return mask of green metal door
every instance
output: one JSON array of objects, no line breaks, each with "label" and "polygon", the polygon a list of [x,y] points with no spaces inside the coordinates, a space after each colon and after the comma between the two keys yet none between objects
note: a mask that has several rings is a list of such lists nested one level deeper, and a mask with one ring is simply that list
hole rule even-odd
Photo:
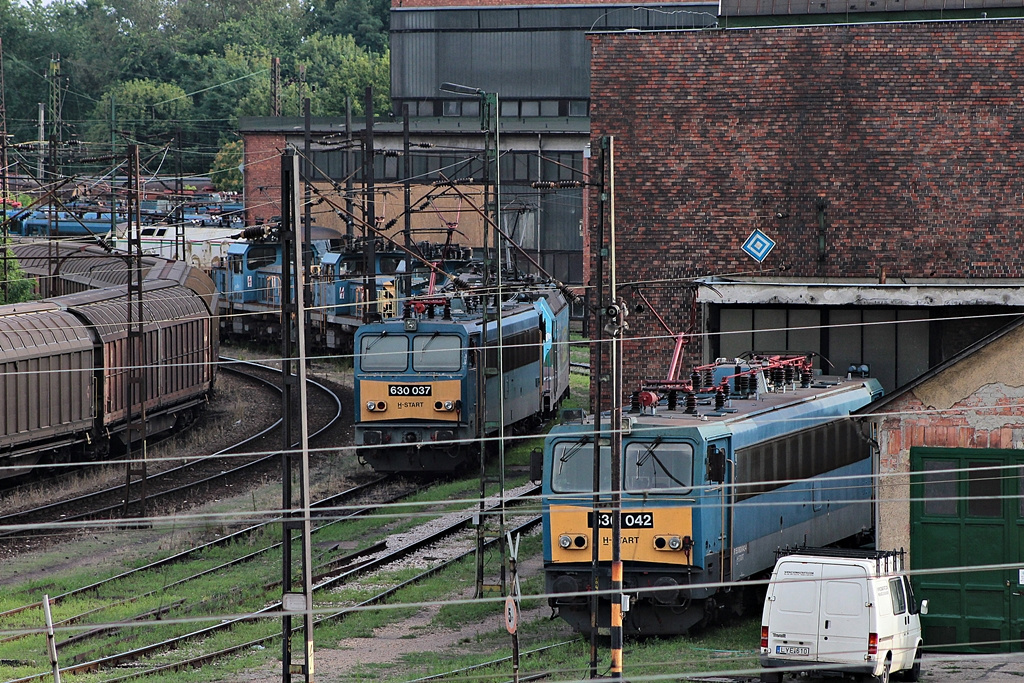
[{"label": "green metal door", "polygon": [[[1020,553],[1024,545],[1024,502],[1021,497],[1024,454],[1010,450],[911,448],[911,566],[914,571],[913,582],[918,599],[929,599],[929,614],[922,618],[925,646],[930,650],[953,652],[1001,652],[1020,651],[1024,622],[1024,568]],[[918,570],[949,569],[939,573],[917,574]],[[978,569],[984,566],[997,566],[986,570]]]}]

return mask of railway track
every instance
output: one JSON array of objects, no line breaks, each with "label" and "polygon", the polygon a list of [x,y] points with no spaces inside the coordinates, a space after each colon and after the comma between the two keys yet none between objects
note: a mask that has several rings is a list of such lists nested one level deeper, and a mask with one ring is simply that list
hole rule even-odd
[{"label": "railway track", "polygon": [[[109,520],[116,519],[136,518],[148,510],[179,506],[181,501],[190,499],[198,491],[233,481],[279,462],[281,441],[281,419],[269,427],[209,456],[193,460],[147,477],[145,497],[140,497],[138,485],[131,488],[137,495],[129,501],[127,508],[124,503],[125,486],[121,484],[93,492],[0,517],[0,539],[15,538],[34,533],[58,533],[72,528],[77,531],[88,520],[104,520],[93,524],[109,524]],[[319,417],[311,415],[311,440],[331,427],[341,419],[343,410],[340,398],[324,384],[310,380],[308,386],[322,394],[322,401],[310,401],[319,408]],[[259,364],[222,357],[228,364],[222,366],[222,371],[243,374],[279,393],[281,389],[274,383],[280,372]]]},{"label": "railway track", "polygon": [[[276,582],[262,582],[254,578],[263,591],[253,602],[264,606],[241,614],[185,615],[187,605],[169,605],[168,614],[139,613],[134,620],[102,624],[89,628],[84,623],[86,619],[101,620],[103,616],[95,611],[80,615],[69,626],[80,623],[83,630],[57,646],[74,644],[81,649],[83,640],[103,636],[117,637],[112,631],[133,628],[136,634],[160,633],[154,622],[162,620],[164,624],[179,625],[179,631],[202,621],[216,621],[211,625],[178,633],[168,638],[154,638],[154,642],[123,652],[87,658],[80,652],[76,661],[61,667],[62,673],[71,674],[129,666],[135,669],[130,673],[107,681],[131,680],[161,672],[191,668],[280,639],[282,635],[276,618],[282,616],[279,587]],[[447,557],[425,567],[416,575],[345,607],[324,606],[317,609],[315,620],[317,624],[342,618],[386,601],[403,589],[438,573],[475,552],[475,542],[463,540],[463,547],[451,552],[458,534],[465,534],[479,508],[473,506],[425,522],[401,535],[391,535],[384,542],[368,544],[356,552],[328,560],[321,558],[319,566],[328,570],[316,573],[314,599],[360,576],[387,568],[428,548],[436,555],[439,544],[448,549]],[[167,658],[188,649],[184,645],[216,634],[246,632],[243,626],[256,623],[275,624],[275,628],[263,628],[264,634],[210,652],[166,662]],[[328,499],[315,505],[322,512],[335,511],[319,529],[350,518],[337,513],[347,507],[341,499]],[[539,523],[539,515],[510,515],[512,533],[524,531]],[[172,589],[185,581],[198,581],[212,573],[228,571],[227,564],[207,568],[160,590]],[[509,506],[536,494],[538,488],[531,486],[504,501]],[[93,584],[55,598],[63,600],[75,594],[100,592],[101,586]],[[236,604],[231,596],[210,596],[205,602],[215,605]],[[48,672],[11,680],[11,683],[44,680],[52,674]],[[255,552],[234,559],[232,563],[251,562]],[[235,585],[232,591],[245,595],[251,588]],[[9,619],[15,612],[0,613],[0,619]],[[494,509],[498,501],[489,501],[488,507]],[[151,631],[143,631],[138,627],[151,626]],[[358,506],[360,513],[372,507]],[[162,663],[154,664],[152,658],[159,658]],[[124,577],[114,577],[109,581],[118,581]],[[153,570],[157,565],[138,570]],[[31,604],[19,610],[29,610]]]}]

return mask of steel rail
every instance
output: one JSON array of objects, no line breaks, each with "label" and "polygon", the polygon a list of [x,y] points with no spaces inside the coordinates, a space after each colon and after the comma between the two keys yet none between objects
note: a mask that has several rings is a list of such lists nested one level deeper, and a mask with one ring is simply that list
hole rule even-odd
[{"label": "steel rail", "polygon": [[[213,475],[148,495],[147,501],[171,498],[196,487],[231,478],[263,465],[279,457],[282,452],[276,451],[232,468],[223,470]],[[120,490],[123,486],[119,486],[38,507],[34,509],[0,517],[0,538],[15,536],[25,531],[18,528],[6,529],[7,526],[19,527],[17,521],[50,510],[57,510],[70,505],[79,506],[91,500],[96,500]],[[149,482],[182,474],[204,461],[226,455],[268,435],[280,426],[283,420],[279,419],[270,426],[228,447],[197,460],[155,474],[147,478]],[[63,526],[72,522],[99,517],[109,518],[122,509],[124,505],[123,501],[103,508],[97,508],[73,515],[64,515],[59,524]],[[315,437],[331,427],[341,418],[343,410],[340,398],[329,388],[314,380],[306,380],[310,384],[317,387],[333,398],[336,410],[334,416],[321,428],[310,434],[310,439]],[[235,364],[252,366],[264,370],[275,370],[267,366],[252,362],[220,357]],[[279,390],[277,386],[268,380],[250,375],[246,376]],[[225,371],[246,374],[236,368],[224,367]],[[137,504],[140,499],[135,499],[128,504]]]},{"label": "steel rail", "polygon": [[[278,600],[257,611],[236,618],[220,620],[217,624],[129,651],[62,668],[61,672],[70,675],[95,671],[127,662],[166,649],[172,649],[187,641],[206,637],[224,630],[229,630],[239,624],[260,619],[280,616],[283,604]],[[463,529],[478,510],[474,508],[445,528],[331,579],[316,586],[313,590],[323,590],[358,575],[388,565]],[[283,633],[278,632],[268,636],[174,663],[167,664],[106,681],[108,683],[131,680],[158,673],[195,667],[226,656],[281,638]],[[315,624],[338,619],[371,605],[380,603],[404,588],[433,575],[475,553],[474,548],[431,568],[356,605],[316,619]],[[13,680],[7,683],[27,683],[46,679],[52,676],[51,671]],[[540,523],[541,516],[534,516],[510,531],[520,533]],[[535,486],[515,497],[523,501],[538,492],[540,487]],[[485,542],[485,547],[498,542],[496,538]],[[514,499],[505,499],[505,505],[516,503]],[[494,509],[498,503],[493,503],[488,509]],[[300,626],[291,630],[296,633]]]}]

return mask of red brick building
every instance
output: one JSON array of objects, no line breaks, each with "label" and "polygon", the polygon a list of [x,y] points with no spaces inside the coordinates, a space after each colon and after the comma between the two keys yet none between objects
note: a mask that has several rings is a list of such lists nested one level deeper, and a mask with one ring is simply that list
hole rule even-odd
[{"label": "red brick building", "polygon": [[[702,342],[689,345],[690,361],[733,355],[751,347],[821,352],[842,373],[849,364],[868,363],[890,391],[1007,322],[998,315],[1020,310],[1024,259],[1015,247],[1024,232],[1024,107],[1024,23],[983,20],[688,31],[592,33],[592,137],[614,136],[617,278],[629,300],[639,288],[676,332],[687,329],[692,279],[715,286],[699,288]],[[625,388],[667,366],[672,342],[650,314],[633,315],[625,352]],[[778,244],[761,264],[746,255],[740,246],[758,228]]]},{"label": "red brick building", "polygon": [[[1020,522],[1024,515],[1024,375],[1017,358],[1024,338],[1024,324],[1019,320],[967,349],[894,393],[862,409],[865,434],[877,453],[877,496],[876,513],[877,547],[909,549],[911,568],[922,571],[915,579],[916,589],[932,606],[924,622],[925,642],[932,646],[948,644],[956,651],[1017,651],[1024,622],[1024,604],[1019,603],[1024,584],[1020,561],[1024,547]],[[987,570],[959,568],[1000,567],[1004,569]]]}]

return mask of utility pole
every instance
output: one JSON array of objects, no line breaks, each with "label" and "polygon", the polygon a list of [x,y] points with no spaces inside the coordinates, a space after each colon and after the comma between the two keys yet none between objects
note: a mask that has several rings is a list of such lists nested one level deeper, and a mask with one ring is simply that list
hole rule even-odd
[{"label": "utility pole", "polygon": [[600,597],[597,592],[600,580],[600,554],[601,526],[599,522],[601,498],[601,440],[603,397],[606,386],[603,370],[603,317],[605,308],[604,289],[604,257],[607,253],[604,241],[604,222],[607,197],[604,184],[607,154],[603,140],[598,152],[599,158],[598,205],[596,279],[596,309],[598,313],[594,334],[597,352],[594,358],[594,375],[597,379],[597,388],[594,394],[593,495],[593,515],[591,583],[593,591],[590,597],[591,624],[590,639],[591,658],[590,663],[590,678],[598,678],[598,636]]},{"label": "utility pole", "polygon": [[[141,179],[138,145],[130,145],[128,159],[128,170],[130,185],[128,193],[128,255],[126,259],[129,266],[127,318],[126,330],[127,342],[123,362],[128,365],[124,369],[124,406],[126,421],[126,474],[123,515],[128,518],[133,483],[139,486],[140,517],[146,518],[147,512],[147,468],[146,399],[148,394],[147,373],[147,362],[144,333],[143,286],[141,233]],[[133,456],[133,445],[137,433],[142,455],[137,461]],[[137,396],[140,408],[137,420],[132,412]]]},{"label": "utility pole", "polygon": [[[312,184],[313,166],[311,156],[311,103],[309,97],[303,99],[304,137],[302,168],[302,178],[304,191],[303,198],[303,219],[302,255],[303,273],[307,275],[311,274],[312,256]],[[312,301],[312,288],[311,277],[306,277],[303,289],[304,295]]]},{"label": "utility pole", "polygon": [[611,483],[612,531],[610,640],[611,648],[611,679],[620,681],[623,673],[622,654],[623,639],[622,617],[625,598],[623,594],[623,569],[621,557],[621,481],[622,459],[622,395],[621,340],[625,325],[625,312],[618,301],[616,275],[615,215],[614,197],[614,136],[607,136],[607,166],[609,249],[609,288],[610,306],[619,306],[617,317],[618,325],[611,337],[609,358],[612,372],[611,411]]},{"label": "utility pole", "polygon": [[271,108],[270,115],[273,117],[280,117],[281,113],[281,93],[280,70],[280,58],[275,56],[272,60],[272,67],[271,76],[272,80],[271,89]]},{"label": "utility pole", "polygon": [[[404,243],[407,252],[412,249],[411,228],[412,215],[411,194],[412,161],[410,151],[410,110],[407,102],[403,107],[403,134],[404,178],[403,184],[404,196],[404,227],[403,231]],[[411,294],[412,270],[413,266],[411,258],[406,256],[406,271],[401,280],[403,285],[396,290],[395,311],[396,316],[406,305]]]},{"label": "utility pole", "polygon": [[[307,411],[305,388],[305,337],[302,246],[298,237],[300,181],[298,158],[293,148],[288,148],[282,158],[281,178],[282,196],[282,212],[280,232],[282,248],[282,385],[284,448],[282,455],[282,508],[285,512],[282,548],[282,681],[289,683],[292,673],[303,673],[305,683],[312,683],[314,675],[310,487]],[[299,390],[301,449],[300,491],[298,508],[293,504],[292,481],[293,459],[291,437],[293,392],[297,383]],[[292,616],[294,612],[302,612],[305,641],[305,662],[293,666],[291,646]],[[292,543],[295,530],[301,533],[302,561],[302,592],[293,592]],[[298,343],[298,378],[293,372],[292,341],[293,333]],[[292,288],[293,271],[296,287]]]},{"label": "utility pole", "polygon": [[345,127],[346,132],[345,161],[345,181],[346,233],[347,238],[354,238],[354,210],[353,203],[354,181],[354,157],[352,127],[352,102],[351,97],[347,95],[346,100]]},{"label": "utility pole", "polygon": [[0,39],[0,174],[0,194],[2,194],[2,236],[2,254],[0,254],[3,264],[2,282],[3,302],[9,304],[9,281],[10,277],[8,244],[9,232],[7,209],[9,198],[8,178],[7,133],[7,127],[2,39]]},{"label": "utility pole", "polygon": [[182,260],[186,257],[186,243],[184,211],[184,191],[182,173],[182,153],[181,128],[177,127],[175,131],[176,148],[175,207],[174,221],[175,225],[175,259],[179,259],[179,247]]},{"label": "utility pole", "polygon": [[366,118],[364,142],[364,165],[365,225],[369,227],[364,230],[364,306],[363,323],[375,322],[379,319],[376,307],[376,293],[377,275],[375,249],[376,238],[374,144],[374,116],[372,87],[366,87],[365,92],[365,106]]},{"label": "utility pole", "polygon": [[43,178],[43,170],[45,154],[44,148],[45,132],[45,106],[43,102],[38,103],[37,140],[37,150],[38,154],[37,163],[37,172],[36,177],[38,186],[41,192],[44,183]]},{"label": "utility pole", "polygon": [[[116,186],[117,182],[116,171],[111,174],[110,183],[110,216],[111,234],[116,241],[117,236],[117,201]],[[111,156],[116,158],[116,141],[117,137],[116,128],[116,102],[114,93],[110,92],[110,130]]]}]

